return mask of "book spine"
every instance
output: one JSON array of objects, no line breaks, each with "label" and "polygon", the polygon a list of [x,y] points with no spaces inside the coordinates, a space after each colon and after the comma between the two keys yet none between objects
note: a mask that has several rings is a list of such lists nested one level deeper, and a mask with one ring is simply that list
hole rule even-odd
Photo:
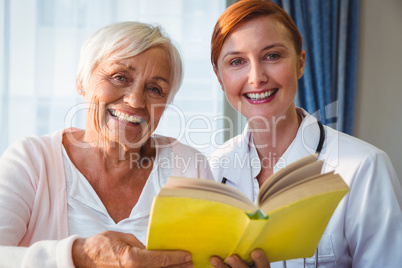
[{"label": "book spine", "polygon": [[239,256],[248,263],[251,264],[252,260],[250,256],[250,252],[255,248],[252,248],[255,242],[255,241],[259,236],[264,227],[269,219],[250,219],[233,253],[233,254],[237,254]]}]

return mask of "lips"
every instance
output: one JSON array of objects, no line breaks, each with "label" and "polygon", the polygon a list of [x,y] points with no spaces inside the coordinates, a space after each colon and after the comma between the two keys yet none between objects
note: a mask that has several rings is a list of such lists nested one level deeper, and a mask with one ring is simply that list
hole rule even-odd
[{"label": "lips", "polygon": [[135,115],[131,115],[118,111],[110,109],[109,110],[110,114],[115,118],[119,120],[121,120],[129,123],[140,124],[140,123],[145,120],[140,116]]},{"label": "lips", "polygon": [[246,93],[245,95],[248,99],[253,101],[266,100],[273,96],[278,90],[276,87],[275,89],[273,89],[256,93]]}]

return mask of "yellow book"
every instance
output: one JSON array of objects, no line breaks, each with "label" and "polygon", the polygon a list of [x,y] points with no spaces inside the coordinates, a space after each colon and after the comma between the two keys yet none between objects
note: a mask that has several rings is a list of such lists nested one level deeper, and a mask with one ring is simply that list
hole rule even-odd
[{"label": "yellow book", "polygon": [[210,257],[215,255],[224,259],[233,254],[237,254],[243,259],[251,263],[250,252],[256,248],[261,248],[272,262],[291,259],[309,257],[313,255],[331,216],[342,198],[348,191],[348,187],[339,175],[332,172],[321,175],[323,161],[317,161],[315,154],[301,159],[270,176],[260,188],[257,204],[255,204],[241,192],[227,185],[203,179],[193,179],[178,177],[170,177],[167,182],[153,202],[147,240],[147,249],[154,250],[184,250],[192,252],[194,267],[212,267],[209,262]]}]

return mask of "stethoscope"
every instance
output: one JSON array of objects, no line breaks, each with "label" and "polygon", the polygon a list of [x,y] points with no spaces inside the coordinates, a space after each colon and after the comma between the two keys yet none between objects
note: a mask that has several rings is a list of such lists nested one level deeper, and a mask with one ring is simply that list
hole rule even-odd
[{"label": "stethoscope", "polygon": [[[320,132],[320,136],[318,144],[316,150],[317,157],[318,157],[320,153],[321,153],[325,138],[325,131],[323,126],[321,122],[317,120],[317,123],[319,127]],[[227,178],[225,177],[224,176],[221,182],[221,183],[226,184]]]},{"label": "stethoscope", "polygon": [[[323,145],[325,140],[325,131],[323,126],[321,122],[317,120],[317,123],[319,127],[320,131],[320,136],[318,144],[316,150],[317,157],[318,157],[322,150]],[[315,253],[315,260],[314,267],[317,267],[318,265],[318,246]],[[227,179],[228,178],[223,177],[222,182],[224,184],[226,183]],[[304,268],[306,264],[306,257],[305,259],[304,257],[303,262]],[[283,268],[286,268],[286,261],[283,261]]]}]

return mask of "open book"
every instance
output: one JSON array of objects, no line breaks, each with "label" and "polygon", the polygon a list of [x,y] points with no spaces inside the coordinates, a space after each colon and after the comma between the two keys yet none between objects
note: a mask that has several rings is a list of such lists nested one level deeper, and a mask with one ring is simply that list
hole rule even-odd
[{"label": "open book", "polygon": [[237,254],[243,259],[251,263],[250,252],[256,248],[262,248],[271,262],[297,258],[312,257],[328,222],[341,199],[348,191],[348,187],[339,175],[332,172],[321,175],[323,161],[317,161],[315,154],[301,159],[291,164],[269,177],[260,188],[257,204],[255,204],[241,192],[227,185],[203,179],[193,179],[177,177],[170,177],[167,182],[153,202],[147,240],[147,249],[164,250],[184,250],[192,252],[194,267],[212,267],[209,263],[209,258],[215,254],[223,259],[233,254]]}]

